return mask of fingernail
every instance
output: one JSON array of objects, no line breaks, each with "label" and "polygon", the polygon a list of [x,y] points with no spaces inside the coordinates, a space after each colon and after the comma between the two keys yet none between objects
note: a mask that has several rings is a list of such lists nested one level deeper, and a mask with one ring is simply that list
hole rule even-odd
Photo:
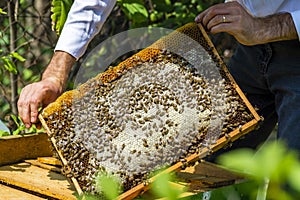
[{"label": "fingernail", "polygon": [[36,119],[33,117],[31,117],[31,122],[34,123]]},{"label": "fingernail", "polygon": [[25,125],[26,128],[30,128],[31,125],[27,123]]}]

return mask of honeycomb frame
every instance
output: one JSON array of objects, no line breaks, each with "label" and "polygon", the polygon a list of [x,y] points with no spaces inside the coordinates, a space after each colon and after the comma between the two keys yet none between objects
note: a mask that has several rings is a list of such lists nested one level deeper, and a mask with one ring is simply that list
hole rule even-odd
[{"label": "honeycomb frame", "polygon": [[[258,123],[261,119],[256,112],[230,74],[227,68],[204,29],[200,24],[190,23],[176,30],[196,40],[208,52],[209,52],[213,60],[220,69],[221,72],[226,81],[230,82],[231,86],[242,100],[253,117],[253,119],[233,130],[224,136],[218,139],[216,143],[203,148],[199,151],[186,157],[181,163],[181,161],[169,167],[161,173],[168,173],[181,170],[183,166],[185,166],[203,158],[215,152],[253,130],[257,127]],[[62,153],[57,147],[57,142],[54,137],[52,137],[53,134],[49,128],[47,122],[47,117],[54,113],[59,111],[64,104],[71,105],[73,98],[80,98],[86,93],[90,91],[89,85],[94,81],[99,81],[103,83],[108,83],[113,81],[122,75],[125,70],[125,72],[135,67],[140,62],[149,60],[160,53],[160,49],[164,49],[171,46],[176,45],[176,41],[172,40],[173,33],[170,34],[162,38],[149,47],[144,49],[122,62],[117,66],[113,68],[109,68],[108,70],[83,84],[76,90],[66,92],[59,97],[56,101],[45,108],[39,118],[43,126],[46,130],[54,147],[58,154],[64,166],[68,166],[68,162],[64,157]],[[141,183],[120,195],[118,199],[131,199],[135,197],[149,189],[149,184]],[[79,195],[83,194],[82,189],[77,179],[73,177],[70,177]],[[155,176],[148,179],[147,182],[152,182],[157,178]]]}]

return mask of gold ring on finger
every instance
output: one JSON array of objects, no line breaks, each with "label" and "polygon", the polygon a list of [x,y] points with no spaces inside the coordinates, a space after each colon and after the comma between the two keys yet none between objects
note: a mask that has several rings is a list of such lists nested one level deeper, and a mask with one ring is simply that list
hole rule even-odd
[{"label": "gold ring on finger", "polygon": [[223,14],[223,17],[222,15],[223,23],[226,23],[226,18]]}]

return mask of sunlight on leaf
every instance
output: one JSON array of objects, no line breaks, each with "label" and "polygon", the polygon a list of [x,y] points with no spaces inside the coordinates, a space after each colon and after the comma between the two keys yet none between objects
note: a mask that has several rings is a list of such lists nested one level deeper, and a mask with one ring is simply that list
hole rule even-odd
[{"label": "sunlight on leaf", "polygon": [[52,25],[52,29],[55,30],[58,35],[60,34],[63,28],[65,22],[67,18],[68,13],[73,3],[73,0],[52,0],[51,8],[52,16],[51,14]]},{"label": "sunlight on leaf", "polygon": [[292,150],[288,149],[284,143],[280,141],[275,141],[266,143],[256,152],[252,150],[247,149],[243,149],[235,150],[220,156],[218,161],[223,165],[229,169],[238,171],[242,173],[251,180],[255,180],[257,184],[262,185],[266,179],[269,181],[267,191],[265,191],[271,199],[294,199],[293,193],[290,194],[288,190],[283,186],[289,185],[293,190],[296,194],[297,197],[300,193],[300,184],[299,180],[300,174],[300,163],[298,159],[298,153]]},{"label": "sunlight on leaf", "polygon": [[240,149],[238,150],[234,150],[225,154],[221,155],[218,159],[218,162],[222,165],[230,169],[243,173],[252,174],[256,167],[256,162],[255,164],[254,156],[255,152],[253,150],[247,149]]},{"label": "sunlight on leaf", "polygon": [[2,58],[1,56],[1,59],[4,64],[5,69],[14,74],[15,74],[19,73],[17,71],[17,69],[14,63],[11,59],[11,58],[7,56],[3,56]]},{"label": "sunlight on leaf", "polygon": [[0,137],[7,136],[11,135],[10,134],[10,133],[6,131],[0,130]]},{"label": "sunlight on leaf", "polygon": [[288,178],[289,182],[293,188],[299,192],[300,192],[300,180],[299,182],[300,174],[300,163],[298,162],[299,163],[294,163],[291,167],[290,172],[289,170],[289,174],[287,178]]},{"label": "sunlight on leaf", "polygon": [[157,178],[152,184],[153,184],[153,192],[158,195],[158,196],[167,200],[171,200],[178,199],[180,195],[180,194],[184,192],[180,189],[176,188],[170,184],[170,180],[171,182],[174,178],[168,173],[162,173],[164,174],[160,174]]},{"label": "sunlight on leaf", "polygon": [[20,61],[22,62],[26,61],[26,59],[16,52],[14,52],[10,54],[13,58],[15,58]]},{"label": "sunlight on leaf", "polygon": [[105,197],[109,200],[112,200],[117,198],[119,194],[119,190],[120,186],[119,182],[116,177],[115,177],[112,175],[108,175],[104,173],[99,173],[99,174],[96,179],[96,188],[99,193],[103,193]]},{"label": "sunlight on leaf", "polygon": [[5,15],[8,13],[4,11],[3,11],[2,7],[1,9],[0,7],[0,14]]}]

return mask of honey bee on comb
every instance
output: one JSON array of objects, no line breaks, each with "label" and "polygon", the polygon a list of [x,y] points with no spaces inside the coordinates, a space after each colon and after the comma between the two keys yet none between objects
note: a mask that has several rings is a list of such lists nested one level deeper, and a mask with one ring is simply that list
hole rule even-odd
[{"label": "honey bee on comb", "polygon": [[[254,110],[241,93],[213,48],[208,37],[204,37],[197,24],[191,23],[166,36],[149,47],[142,50],[126,60],[91,79],[74,90],[66,92],[53,103],[43,110],[40,118],[60,156],[64,161],[66,176],[73,178],[78,182],[80,189],[86,192],[96,193],[95,186],[95,178],[98,172],[102,171],[113,175],[117,177],[125,191],[129,191],[136,186],[145,182],[153,171],[179,163],[183,166],[187,166],[190,156],[197,155],[205,149],[210,152],[212,145],[219,145],[233,139],[237,139],[236,134],[245,133],[254,128],[259,119]],[[183,33],[189,40],[182,39]]]}]

